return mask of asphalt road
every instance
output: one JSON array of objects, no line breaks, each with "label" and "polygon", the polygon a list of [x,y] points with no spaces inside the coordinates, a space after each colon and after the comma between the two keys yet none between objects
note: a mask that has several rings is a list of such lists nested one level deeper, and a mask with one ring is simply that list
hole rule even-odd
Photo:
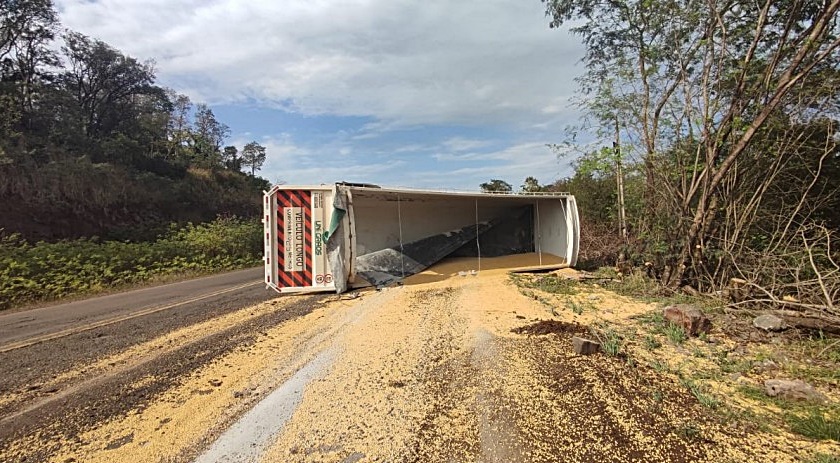
[{"label": "asphalt road", "polygon": [[68,303],[4,314],[0,313],[0,353],[9,351],[143,316],[192,305],[205,304],[224,299],[229,301],[241,297],[242,301],[264,300],[277,295],[266,290],[262,281],[263,267],[243,270],[135,290]]}]

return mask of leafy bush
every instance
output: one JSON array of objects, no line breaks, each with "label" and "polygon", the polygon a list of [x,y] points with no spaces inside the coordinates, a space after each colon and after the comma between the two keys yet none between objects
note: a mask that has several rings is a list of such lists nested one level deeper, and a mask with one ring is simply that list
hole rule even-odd
[{"label": "leafy bush", "polygon": [[234,217],[219,217],[214,221],[197,225],[189,224],[182,228],[172,227],[153,242],[107,241],[101,242],[96,238],[60,241],[55,243],[39,242],[32,245],[15,234],[0,237],[0,310],[30,302],[57,299],[74,294],[97,292],[109,288],[147,281],[156,277],[189,272],[206,272],[239,268],[260,264],[262,250],[261,225],[258,221],[241,219]]}]

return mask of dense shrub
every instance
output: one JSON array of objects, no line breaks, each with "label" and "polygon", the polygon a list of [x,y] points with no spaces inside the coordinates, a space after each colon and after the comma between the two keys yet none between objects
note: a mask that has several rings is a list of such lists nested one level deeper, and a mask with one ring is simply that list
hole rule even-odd
[{"label": "dense shrub", "polygon": [[55,243],[39,242],[32,244],[15,234],[0,237],[0,309],[37,301],[56,299],[75,294],[96,292],[109,288],[147,281],[155,277],[191,272],[205,272],[239,268],[259,264],[262,250],[261,225],[258,221],[221,216],[214,221],[197,225],[189,224],[182,228],[175,226],[152,242],[100,241],[96,238],[60,241]]}]

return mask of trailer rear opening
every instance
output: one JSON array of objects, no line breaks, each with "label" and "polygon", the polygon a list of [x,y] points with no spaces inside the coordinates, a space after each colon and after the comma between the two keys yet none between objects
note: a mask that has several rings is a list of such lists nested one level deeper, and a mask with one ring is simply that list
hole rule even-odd
[{"label": "trailer rear opening", "polygon": [[420,272],[447,257],[475,257],[478,269],[481,257],[494,257],[535,252],[538,264],[542,255],[559,257],[567,266],[576,264],[579,236],[578,212],[573,195],[562,193],[517,194],[473,193],[389,188],[337,184],[330,186],[277,186],[265,193],[264,204],[266,285],[282,292],[321,291],[342,292],[351,287],[388,285]]}]

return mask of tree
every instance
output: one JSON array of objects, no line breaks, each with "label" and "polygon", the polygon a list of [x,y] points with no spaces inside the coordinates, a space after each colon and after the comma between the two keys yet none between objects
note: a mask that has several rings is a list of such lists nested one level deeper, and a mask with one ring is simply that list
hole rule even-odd
[{"label": "tree", "polygon": [[505,181],[496,179],[493,179],[487,182],[480,184],[480,187],[483,192],[491,192],[508,193],[513,191],[512,185]]},{"label": "tree", "polygon": [[266,159],[266,149],[255,141],[252,141],[243,147],[241,161],[242,165],[251,168],[251,176],[255,176],[255,171],[260,170]]},{"label": "tree", "polygon": [[534,176],[528,176],[524,181],[520,188],[521,192],[532,193],[545,191],[545,187],[539,184],[539,182]]},{"label": "tree", "polygon": [[242,158],[238,157],[238,149],[234,146],[227,146],[223,148],[222,158],[226,168],[231,170],[240,171],[242,166]]},{"label": "tree", "polygon": [[[734,0],[722,3],[711,0],[620,0],[605,2],[598,0],[543,0],[553,28],[574,21],[573,31],[582,37],[587,50],[584,60],[588,70],[580,80],[585,97],[584,106],[597,125],[608,130],[619,119],[624,137],[641,157],[646,176],[644,225],[664,243],[672,260],[664,279],[674,287],[687,284],[717,288],[734,269],[734,255],[726,265],[714,248],[733,237],[719,234],[736,226],[743,232],[753,229],[755,215],[734,213],[750,198],[738,194],[746,178],[759,174],[759,166],[786,169],[791,159],[800,157],[808,123],[836,117],[840,84],[837,19],[840,0],[760,1],[757,13],[754,1]],[[823,139],[824,151],[833,151],[837,140]],[[662,217],[666,230],[652,229]],[[750,233],[738,233],[742,244]],[[760,193],[751,203],[761,204]],[[779,123],[781,130],[767,130]],[[770,158],[770,163],[756,161]]]},{"label": "tree", "polygon": [[153,86],[155,77],[152,62],[142,63],[121,53],[102,41],[96,40],[75,32],[68,32],[64,37],[66,45],[62,48],[68,68],[61,76],[62,87],[70,96],[80,129],[86,137],[95,139],[110,135],[120,128],[124,123],[133,121],[137,115],[135,103],[141,96],[158,94],[159,89]]},{"label": "tree", "polygon": [[44,74],[44,66],[57,64],[55,53],[50,48],[58,22],[57,16],[51,0],[24,0],[20,1],[2,0],[0,4],[0,58],[3,81],[15,81],[19,111],[25,115],[32,112],[36,90],[40,79]]},{"label": "tree", "polygon": [[221,149],[225,139],[229,136],[230,130],[228,126],[218,121],[213,112],[206,104],[199,104],[196,106],[195,125],[193,136],[195,156],[209,167],[220,165],[222,161],[222,156]]},{"label": "tree", "polygon": [[167,142],[166,157],[171,160],[186,161],[190,158],[190,146],[192,139],[190,116],[192,108],[192,104],[188,96],[180,94],[172,90],[168,90],[167,95],[172,107],[168,117],[167,128]]}]

